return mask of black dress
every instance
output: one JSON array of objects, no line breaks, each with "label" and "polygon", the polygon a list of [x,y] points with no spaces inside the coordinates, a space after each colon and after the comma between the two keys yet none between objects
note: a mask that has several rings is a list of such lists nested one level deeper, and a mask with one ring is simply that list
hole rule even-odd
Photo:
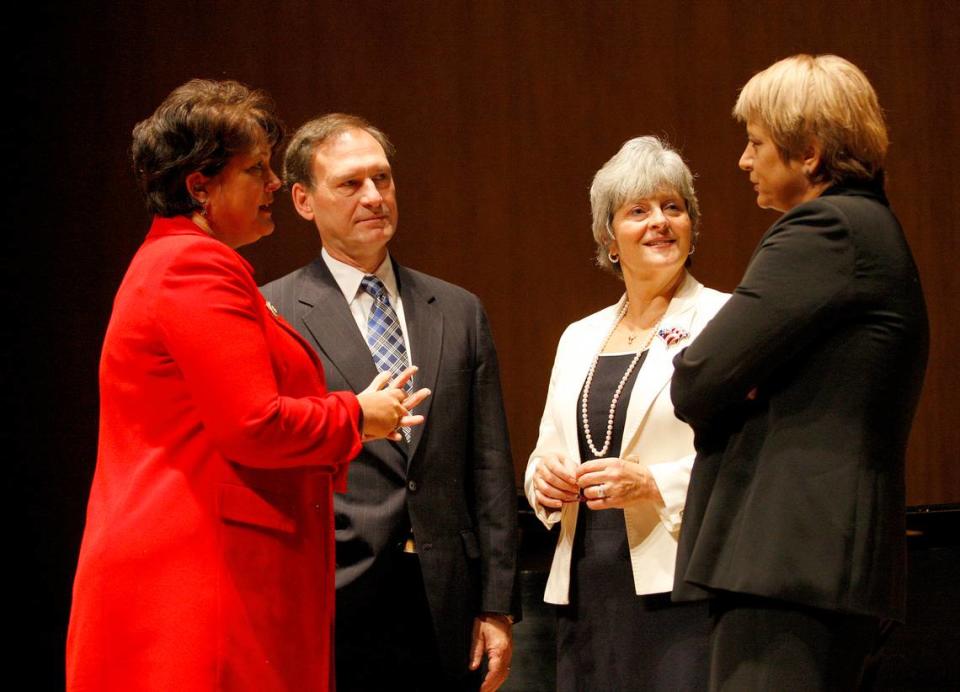
[{"label": "black dress", "polygon": [[[603,691],[660,690],[672,692],[707,689],[710,621],[705,603],[671,604],[669,593],[638,596],[635,592],[623,512],[619,509],[592,511],[583,504],[579,510],[571,564],[569,605],[558,606],[558,648],[557,689],[561,691]],[[635,354],[604,354],[599,358],[588,399],[588,415],[594,445],[603,445],[612,395]],[[646,357],[645,352],[625,385],[615,413],[613,434],[606,458],[620,454],[629,393]],[[581,423],[578,432],[581,460],[598,458],[589,450]],[[581,421],[581,404],[578,400],[577,421]]]}]

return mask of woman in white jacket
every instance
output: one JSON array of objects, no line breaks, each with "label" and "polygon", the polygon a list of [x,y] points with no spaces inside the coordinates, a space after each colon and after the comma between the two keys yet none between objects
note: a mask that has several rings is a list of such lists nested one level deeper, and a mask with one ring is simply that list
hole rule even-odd
[{"label": "woman in white jacket", "polygon": [[623,279],[627,291],[618,303],[568,326],[558,346],[536,448],[530,457],[525,476],[525,494],[546,527],[561,524],[544,600],[558,605],[558,690],[706,689],[709,620],[703,604],[670,604],[678,532],[694,453],[692,429],[675,417],[669,391],[673,357],[694,338],[729,296],[703,287],[686,270],[696,245],[699,213],[692,175],[679,155],[655,137],[632,138],[596,175],[590,192],[598,263]]}]

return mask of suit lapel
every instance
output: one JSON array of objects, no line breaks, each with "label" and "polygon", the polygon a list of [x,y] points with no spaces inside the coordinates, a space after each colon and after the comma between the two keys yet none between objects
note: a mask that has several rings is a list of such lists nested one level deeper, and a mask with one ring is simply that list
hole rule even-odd
[{"label": "suit lapel", "polygon": [[343,295],[322,258],[317,258],[308,268],[298,286],[297,297],[300,303],[301,317],[305,329],[326,359],[339,373],[353,391],[362,391],[378,373],[368,347],[360,333]]},{"label": "suit lapel", "polygon": [[[418,365],[418,371],[413,380],[416,389],[427,387],[432,391],[436,391],[442,347],[444,324],[443,314],[437,303],[436,297],[419,282],[414,274],[394,262],[394,270],[397,277],[414,365]],[[429,425],[429,421],[433,398],[429,397],[414,412],[426,416],[426,423],[411,429],[408,458],[413,460],[424,433],[424,428]]]},{"label": "suit lapel", "polygon": [[[322,258],[319,257],[307,267],[296,288],[298,318],[302,323],[304,332],[323,356],[324,366],[335,369],[351,391],[359,392],[366,388],[378,373],[367,345],[359,330],[343,294]],[[383,441],[365,444],[367,453],[373,454],[395,469],[402,479],[406,474],[407,442]],[[392,447],[400,454],[386,454],[382,452]]]}]

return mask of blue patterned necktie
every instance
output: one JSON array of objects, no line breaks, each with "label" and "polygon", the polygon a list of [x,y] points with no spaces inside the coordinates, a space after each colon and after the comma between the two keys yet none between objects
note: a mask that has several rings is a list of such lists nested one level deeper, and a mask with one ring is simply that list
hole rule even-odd
[{"label": "blue patterned necktie", "polygon": [[[389,371],[395,379],[409,365],[402,331],[397,314],[390,302],[388,294],[382,281],[375,276],[367,275],[361,280],[361,288],[373,297],[373,305],[368,318],[366,339],[375,364],[380,372]],[[401,431],[408,442],[410,441],[410,427],[402,427]],[[412,381],[408,381],[404,388],[409,393],[412,389]]]}]

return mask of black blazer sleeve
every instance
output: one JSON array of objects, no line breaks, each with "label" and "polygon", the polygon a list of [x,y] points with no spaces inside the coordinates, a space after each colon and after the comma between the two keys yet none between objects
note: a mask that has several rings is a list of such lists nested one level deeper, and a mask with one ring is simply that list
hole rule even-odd
[{"label": "black blazer sleeve", "polygon": [[730,300],[692,344],[676,357],[671,393],[678,416],[696,429],[707,429],[725,422],[729,415],[744,405],[753,390],[760,396],[772,372],[784,367],[815,340],[820,332],[830,329],[838,318],[853,275],[854,257],[847,224],[837,209],[828,204],[802,206],[784,216],[763,238],[743,279]]},{"label": "black blazer sleeve", "polygon": [[694,427],[696,452],[679,541],[674,599],[691,599],[721,591],[751,594],[827,609],[896,618],[903,615],[904,537],[904,460],[906,444],[922,381],[928,349],[926,312],[916,268],[902,231],[880,189],[836,187],[788,212],[765,234],[739,287],[697,339],[676,358],[671,392],[678,415]]},{"label": "black blazer sleeve", "polygon": [[516,621],[520,618],[519,594],[516,581],[517,529],[516,492],[507,426],[501,392],[498,361],[485,311],[477,300],[476,307],[476,348],[470,420],[471,438],[469,442],[473,457],[471,466],[473,490],[476,499],[477,524],[482,557],[481,576],[481,610],[485,612],[511,613]]}]

